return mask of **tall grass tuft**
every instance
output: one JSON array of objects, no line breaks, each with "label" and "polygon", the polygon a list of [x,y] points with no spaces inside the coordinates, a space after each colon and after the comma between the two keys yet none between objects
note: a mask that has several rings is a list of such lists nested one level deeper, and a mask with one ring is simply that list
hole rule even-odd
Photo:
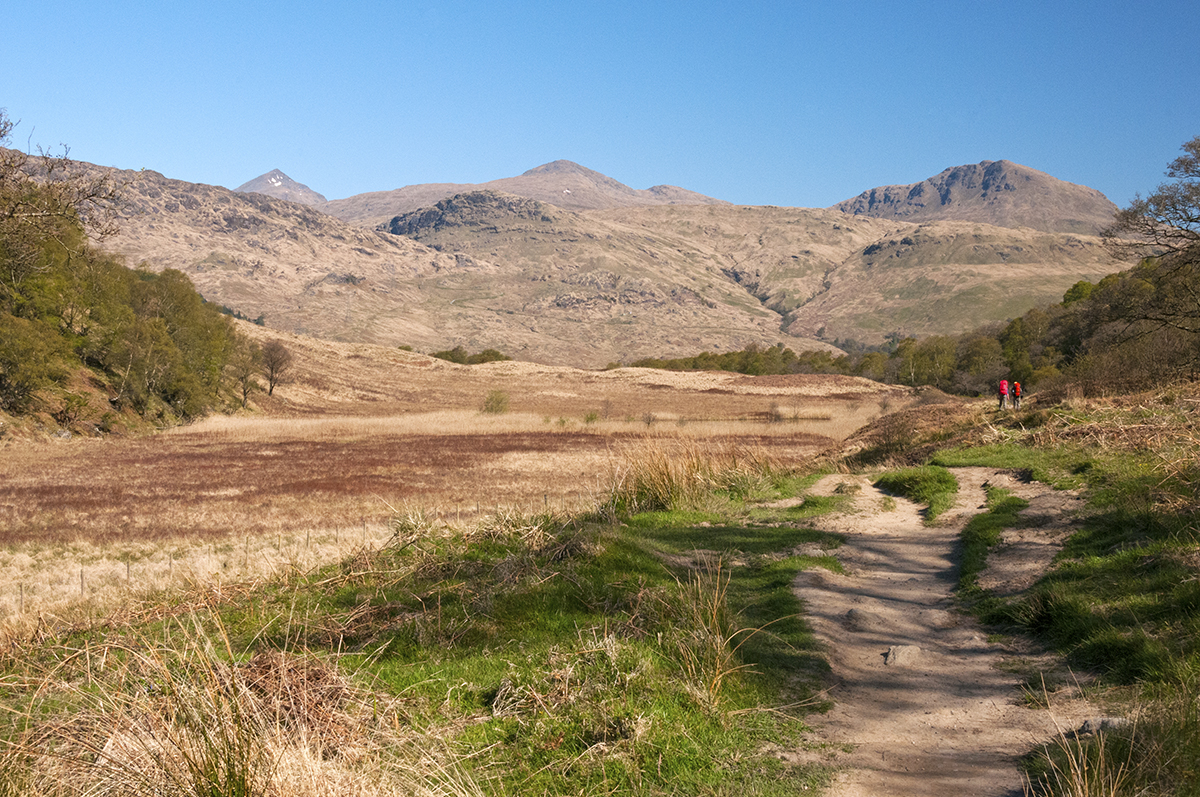
[{"label": "tall grass tuft", "polygon": [[1059,733],[1054,741],[1039,751],[1031,765],[1030,786],[1039,793],[1065,797],[1134,797],[1138,795],[1173,795],[1191,797],[1200,793],[1200,684],[1194,678],[1185,682],[1158,686],[1143,693],[1133,708],[1135,721],[1116,723],[1093,734]]},{"label": "tall grass tuft", "polygon": [[720,558],[703,560],[687,582],[680,584],[682,594],[680,603],[684,612],[677,644],[680,660],[692,691],[708,705],[714,707],[719,704],[726,682],[752,666],[740,660],[739,652],[744,643],[763,629],[747,628],[729,604],[729,590],[732,574]]},{"label": "tall grass tuft", "polygon": [[1055,795],[1055,797],[1120,797],[1144,792],[1131,792],[1128,788],[1130,760],[1109,743],[1109,734],[1101,733],[1091,740],[1060,731],[1053,741],[1041,752],[1040,773],[1036,778],[1031,777],[1025,790],[1027,794]]},{"label": "tall grass tuft", "polygon": [[779,477],[780,467],[762,451],[747,449],[714,449],[693,444],[671,445],[655,440],[629,452],[623,465],[616,470],[608,498],[602,509],[613,519],[638,513],[704,508],[716,493],[735,499],[744,499],[766,490]]}]

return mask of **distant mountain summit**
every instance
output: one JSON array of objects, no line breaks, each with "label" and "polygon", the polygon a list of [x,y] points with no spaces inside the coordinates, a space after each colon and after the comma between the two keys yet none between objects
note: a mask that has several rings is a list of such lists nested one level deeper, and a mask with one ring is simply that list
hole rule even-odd
[{"label": "distant mountain summit", "polygon": [[483,185],[488,188],[543,201],[563,208],[581,210],[671,204],[730,204],[727,202],[674,186],[660,185],[645,189],[634,189],[600,173],[568,160],[557,160],[529,170],[516,177],[497,180]]},{"label": "distant mountain summit", "polygon": [[311,206],[319,206],[326,203],[326,198],[321,194],[294,180],[278,169],[274,169],[246,183],[233,190],[242,193],[259,193],[276,198]]},{"label": "distant mountain summit", "polygon": [[950,168],[920,183],[877,187],[830,207],[849,214],[921,223],[929,221],[975,221],[1008,228],[1024,227],[1042,231],[1094,235],[1111,224],[1118,207],[1097,190],[1063,181],[1031,168],[1004,159]]},{"label": "distant mountain summit", "polygon": [[515,177],[504,178],[478,184],[459,184],[441,183],[412,185],[390,191],[365,193],[329,202],[322,210],[352,223],[374,225],[387,222],[396,216],[427,207],[454,196],[479,191],[497,191],[543,202],[568,210],[591,210],[676,204],[699,205],[726,205],[730,203],[675,186],[660,185],[645,189],[634,189],[600,173],[568,160],[557,160],[529,170]]}]

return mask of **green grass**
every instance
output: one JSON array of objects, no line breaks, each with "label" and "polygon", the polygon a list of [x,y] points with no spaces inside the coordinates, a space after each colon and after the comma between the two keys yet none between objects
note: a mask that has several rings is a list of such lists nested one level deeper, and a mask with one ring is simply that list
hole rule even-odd
[{"label": "green grass", "polygon": [[926,506],[925,519],[926,524],[933,524],[939,516],[953,506],[958,488],[957,480],[946,468],[934,465],[928,465],[887,472],[880,475],[874,484],[881,489],[904,497]]},{"label": "green grass", "polygon": [[[1061,447],[1051,451],[1006,444],[939,454],[934,461],[944,464],[977,464],[998,467],[1020,467],[1056,486],[1084,486],[1088,504],[1077,532],[1067,541],[1054,568],[1021,598],[1010,601],[986,600],[977,607],[988,622],[1017,626],[1047,641],[1068,656],[1072,666],[1097,671],[1111,682],[1124,684],[1179,680],[1200,669],[1200,589],[1191,560],[1199,536],[1194,515],[1170,511],[1164,497],[1186,495],[1191,488],[1160,470],[1161,459],[1143,452]],[[976,517],[968,528],[971,539],[964,538],[964,553],[981,550],[1007,520],[992,517],[995,507],[988,514]],[[967,561],[964,572],[976,566]]]},{"label": "green grass", "polygon": [[[335,669],[371,697],[370,725],[437,740],[489,795],[632,794],[789,795],[826,786],[830,772],[823,766],[786,764],[768,750],[805,745],[805,714],[825,706],[816,689],[827,670],[791,587],[802,568],[838,566],[832,556],[795,556],[797,546],[832,551],[841,538],[803,527],[797,520],[834,507],[837,502],[813,501],[799,509],[750,511],[727,493],[718,506],[733,508],[732,514],[705,509],[660,510],[628,516],[618,525],[552,515],[503,517],[455,532],[418,513],[396,518],[394,541],[308,575],[295,575],[213,607],[193,621],[215,661],[246,660],[265,650]],[[37,718],[25,710],[26,725],[52,719],[69,724],[81,706],[104,704],[104,686],[90,703],[79,690],[62,693],[28,676],[38,669],[79,684],[80,649],[114,643],[113,636],[93,633],[39,649],[40,661],[8,659],[6,666],[18,687],[5,698],[11,707],[39,705]],[[179,622],[164,620],[121,631],[112,658],[175,643]],[[807,483],[800,479],[755,477],[755,492],[779,498]],[[198,670],[221,672],[222,662]]]},{"label": "green grass", "polygon": [[974,516],[965,526],[960,536],[961,560],[958,588],[958,597],[971,603],[985,598],[978,585],[979,575],[985,570],[989,551],[1001,541],[1002,529],[1016,526],[1021,522],[1017,514],[1029,504],[1025,500],[1012,495],[1010,491],[988,485],[985,489],[987,511]]},{"label": "green grass", "polygon": [[[1013,499],[989,494],[989,511],[973,519],[964,534],[963,594],[981,618],[1010,632],[1029,633],[1063,654],[1073,671],[1099,677],[1091,691],[1112,704],[1106,712],[1136,717],[1135,723],[1091,737],[1064,736],[1029,757],[1027,768],[1043,793],[1058,795],[1200,795],[1200,715],[1195,711],[1200,690],[1200,523],[1195,486],[1197,479],[1194,421],[1168,396],[1143,397],[1109,406],[1041,411],[1036,419],[1053,434],[1012,432],[1013,442],[943,451],[929,461],[940,466],[979,465],[1019,470],[1057,488],[1081,488],[1087,501],[1076,532],[1069,538],[1050,571],[1022,596],[1008,600],[980,594],[973,576],[1001,528],[1016,521]],[[1146,430],[1154,430],[1153,444],[1144,443]],[[1103,445],[1080,443],[1079,439],[1108,441]]]},{"label": "green grass", "polygon": [[944,467],[987,466],[1025,472],[1034,480],[1048,484],[1058,489],[1069,489],[1081,487],[1087,483],[1086,474],[1092,465],[1093,454],[1085,448],[1077,446],[1057,446],[1051,449],[1040,449],[1012,443],[1001,443],[977,447],[948,449],[937,453],[929,459],[929,464]]}]

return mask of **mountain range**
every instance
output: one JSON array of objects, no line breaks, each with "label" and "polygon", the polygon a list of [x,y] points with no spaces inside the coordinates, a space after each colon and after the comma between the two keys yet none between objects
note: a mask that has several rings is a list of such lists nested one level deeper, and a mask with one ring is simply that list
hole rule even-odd
[{"label": "mountain range", "polygon": [[1102,194],[1004,160],[957,167],[913,186],[884,186],[827,209],[738,206],[669,185],[639,190],[568,161],[555,161],[513,177],[475,185],[427,184],[329,201],[276,169],[233,190],[168,179],[154,172],[119,172],[132,212],[112,246],[134,264],[183,270],[207,298],[277,328],[340,340],[414,346],[420,350],[497,348],[519,359],[594,367],[610,362],[782,343],[794,349],[828,348],[839,339],[878,343],[888,334],[958,333],[1059,299],[1070,285],[1118,270],[1096,235],[1116,209]]},{"label": "mountain range", "polygon": [[[569,210],[587,210],[674,204],[729,204],[676,186],[661,185],[642,190],[634,189],[604,175],[567,160],[557,160],[529,170],[516,177],[499,179],[480,184],[429,184],[409,186],[391,191],[365,193],[324,204],[323,211],[349,222],[374,225],[386,222],[397,215],[429,206],[454,195],[479,191],[497,191],[533,199]],[[285,199],[277,192],[266,192]]]}]

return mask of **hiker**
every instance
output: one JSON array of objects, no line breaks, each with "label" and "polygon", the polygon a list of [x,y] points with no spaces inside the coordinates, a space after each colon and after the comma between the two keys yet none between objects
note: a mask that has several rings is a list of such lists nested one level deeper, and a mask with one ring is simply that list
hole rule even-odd
[{"label": "hiker", "polygon": [[1021,405],[1022,390],[1021,383],[1014,381],[1012,385],[1012,389],[1013,407],[1016,409],[1020,409]]},{"label": "hiker", "polygon": [[1002,379],[999,383],[999,409],[1003,410],[1007,407],[1009,389],[1009,385],[1007,379]]}]

